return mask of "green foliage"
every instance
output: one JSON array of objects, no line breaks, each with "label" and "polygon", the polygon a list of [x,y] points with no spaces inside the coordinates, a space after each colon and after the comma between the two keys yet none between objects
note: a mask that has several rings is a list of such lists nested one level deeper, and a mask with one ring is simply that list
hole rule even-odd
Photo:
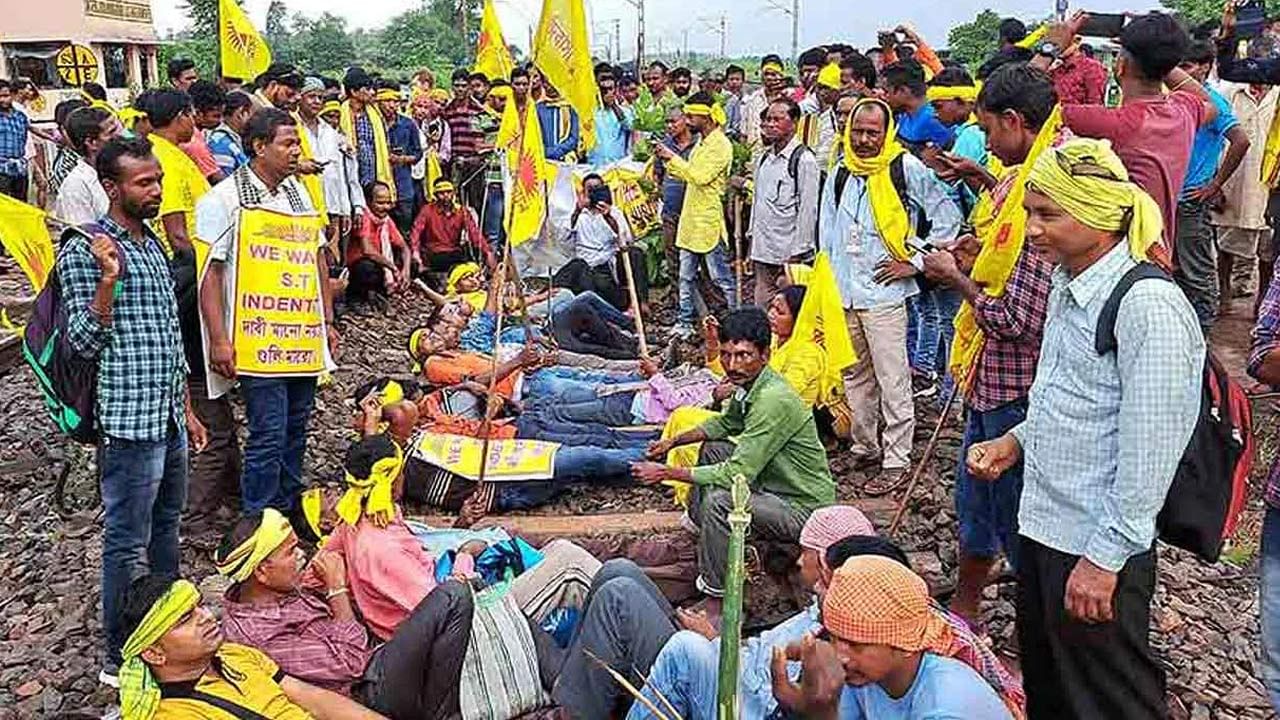
[{"label": "green foliage", "polygon": [[954,58],[973,68],[979,66],[998,49],[998,32],[1001,15],[989,9],[984,9],[970,22],[954,26],[948,34],[948,46]]},{"label": "green foliage", "polygon": [[1222,14],[1224,4],[1222,0],[1161,0],[1161,5],[1170,10],[1190,26],[1197,25],[1204,22],[1220,19]]}]

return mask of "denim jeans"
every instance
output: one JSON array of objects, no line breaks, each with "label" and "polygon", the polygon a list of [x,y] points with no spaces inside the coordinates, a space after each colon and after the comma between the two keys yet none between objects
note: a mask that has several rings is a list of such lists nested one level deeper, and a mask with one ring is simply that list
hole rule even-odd
[{"label": "denim jeans", "polygon": [[[719,645],[696,633],[681,630],[671,637],[656,658],[642,692],[657,708],[666,707],[658,697],[665,698],[684,720],[716,720],[719,654]],[[655,717],[642,702],[635,702],[626,716],[626,720],[648,720]]]},{"label": "denim jeans", "polygon": [[245,376],[240,379],[241,393],[245,401],[248,433],[244,456],[244,471],[241,484],[243,508],[249,514],[271,506],[286,514],[293,509],[303,488],[302,471],[308,423],[314,406],[316,379],[312,377],[266,378]]},{"label": "denim jeans", "polygon": [[942,341],[938,307],[935,288],[927,288],[907,301],[908,316],[907,342],[909,363],[913,371],[921,373],[936,373],[938,344]]},{"label": "denim jeans", "polygon": [[942,387],[937,399],[939,410],[945,403],[945,399],[952,391],[955,383],[949,372],[950,354],[955,332],[954,321],[963,300],[962,295],[956,290],[944,287],[938,287],[935,299],[940,326],[940,338],[941,344],[934,370],[942,380]]},{"label": "denim jeans", "polygon": [[1262,644],[1261,670],[1262,677],[1274,709],[1280,713],[1280,510],[1268,506],[1266,511],[1261,542],[1261,572],[1260,605]]},{"label": "denim jeans", "polygon": [[565,423],[596,423],[608,426],[627,426],[636,424],[631,409],[635,392],[621,392],[599,397],[596,386],[567,387],[556,395],[533,406],[533,410],[539,418]]},{"label": "denim jeans", "polygon": [[501,246],[505,238],[505,231],[503,226],[504,208],[504,193],[503,186],[499,183],[490,183],[486,190],[482,232],[488,242],[495,253],[501,253]]},{"label": "denim jeans", "polygon": [[617,383],[638,382],[644,379],[636,374],[623,374],[557,366],[541,369],[525,377],[523,396],[532,405],[544,405],[558,403],[570,398],[574,400],[595,399],[597,386]]},{"label": "denim jeans", "polygon": [[184,427],[171,426],[167,441],[135,441],[106,437],[99,444],[98,457],[104,514],[102,565],[102,612],[108,664],[119,668],[121,648],[125,640],[120,620],[126,592],[133,580],[150,573],[178,574],[180,557],[179,538],[180,517],[186,501],[188,470],[187,434]]},{"label": "denim jeans", "polygon": [[516,419],[517,437],[559,443],[566,446],[588,446],[613,449],[646,448],[648,443],[659,438],[659,431],[634,431],[618,430],[598,422],[567,422],[548,417],[543,412],[527,411]]},{"label": "denim jeans", "polygon": [[630,464],[644,459],[645,448],[609,449],[598,447],[578,447],[562,446],[557,450],[553,467],[553,479],[549,481],[540,481],[497,483],[495,506],[496,511],[524,510],[540,506],[550,501],[557,496],[569,485],[575,483],[598,484],[622,484],[630,481]]},{"label": "denim jeans", "polygon": [[712,281],[721,289],[730,307],[736,308],[734,284],[734,276],[729,266],[725,245],[721,243],[707,253],[701,254],[680,248],[679,296],[679,323],[692,326],[698,318],[694,302],[694,295],[697,290],[697,279],[699,266],[704,260]]},{"label": "denim jeans", "polygon": [[1017,568],[1017,517],[1023,482],[1023,465],[1020,461],[992,482],[975,480],[969,474],[965,460],[969,448],[975,444],[999,438],[1026,419],[1028,400],[1024,398],[987,411],[967,410],[962,443],[957,465],[955,495],[959,544],[963,554],[981,558],[994,558],[1003,549],[1012,567]]}]

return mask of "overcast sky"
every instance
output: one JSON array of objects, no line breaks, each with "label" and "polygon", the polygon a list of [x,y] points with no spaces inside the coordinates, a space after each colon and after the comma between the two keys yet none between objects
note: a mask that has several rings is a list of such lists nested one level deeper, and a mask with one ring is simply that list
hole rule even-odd
[{"label": "overcast sky", "polygon": [[[1047,16],[1053,12],[1053,0],[899,0],[891,3],[875,0],[855,2],[835,0],[800,0],[800,48],[836,39],[860,47],[875,43],[875,30],[908,20],[935,45],[944,47],[948,28],[970,20],[985,7],[1027,19]],[[685,28],[690,50],[717,53],[720,46],[719,28],[721,12],[727,14],[729,55],[775,52],[785,55],[790,51],[791,15],[770,8],[769,2],[781,2],[789,8],[793,0],[702,0],[694,5],[682,0],[646,0],[646,53],[683,48]],[[345,17],[352,26],[376,28],[393,16],[419,4],[413,0],[285,0],[291,12],[301,11],[311,17],[327,11]],[[615,19],[619,20],[624,57],[631,57],[635,41],[636,11],[628,0],[585,0],[592,25],[592,48],[599,50],[610,43]],[[540,0],[494,0],[507,41],[527,49],[529,28],[537,23]],[[171,2],[153,2],[154,17],[160,32],[183,27],[187,18]],[[1082,8],[1102,12],[1149,9],[1157,5],[1151,0],[1091,0]],[[270,0],[245,0],[251,18],[261,27]]]}]

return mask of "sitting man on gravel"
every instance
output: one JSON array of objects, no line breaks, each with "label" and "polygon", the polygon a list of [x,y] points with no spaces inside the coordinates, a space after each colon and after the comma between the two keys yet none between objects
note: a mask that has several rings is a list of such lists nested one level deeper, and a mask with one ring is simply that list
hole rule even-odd
[{"label": "sitting man on gravel", "polygon": [[119,673],[121,716],[127,720],[178,720],[188,718],[253,717],[269,720],[303,720],[310,717],[338,720],[377,720],[380,715],[335,692],[317,687],[285,672],[263,652],[247,646],[224,641],[223,629],[214,614],[202,605],[199,591],[192,582],[154,573],[134,580],[127,594],[121,618],[126,638],[122,653],[124,661]]},{"label": "sitting man on gravel", "polygon": [[[818,639],[814,633],[806,633],[800,642],[773,649],[771,681],[779,706],[799,717],[890,720],[910,720],[918,718],[965,718],[969,720],[1009,720],[1012,716],[990,684],[964,662],[948,656],[954,640],[951,625],[933,609],[925,581],[898,561],[882,556],[866,555],[849,558],[833,575],[822,605],[822,630],[827,639]],[[788,660],[802,662],[801,681],[798,685],[789,675]]]},{"label": "sitting man on gravel", "polygon": [[348,586],[346,566],[340,554],[322,549],[304,569],[301,549],[287,519],[272,508],[245,516],[228,532],[215,556],[218,572],[234,581],[223,603],[223,626],[228,639],[261,650],[288,675],[354,698],[394,720],[412,720],[456,717],[460,711],[459,679],[470,634],[473,611],[472,594],[464,583],[447,581],[428,593],[386,643],[378,646],[356,615]]},{"label": "sitting man on gravel", "polygon": [[[389,640],[429,593],[440,584],[437,578],[438,557],[426,551],[401,514],[397,502],[405,483],[415,480],[403,453],[391,435],[373,432],[349,448],[345,462],[347,490],[337,502],[322,502],[322,508],[329,508],[330,518],[320,517],[318,525],[332,524],[333,530],[325,542],[324,551],[336,553],[345,560],[348,587],[368,627],[381,639]],[[568,541],[554,541],[541,548],[543,559],[513,580],[510,590],[523,611],[538,625],[558,608],[579,605],[585,590],[601,564],[590,553]],[[486,549],[468,544],[460,548],[449,572],[466,576],[474,572],[474,556]]]},{"label": "sitting man on gravel", "polygon": [[615,449],[593,446],[565,446],[552,442],[496,439],[489,442],[490,457],[500,457],[501,461],[488,463],[484,493],[476,493],[481,441],[476,439],[428,432],[418,428],[418,406],[413,402],[393,395],[371,394],[362,399],[362,431],[367,441],[382,435],[382,425],[397,447],[409,448],[402,461],[404,494],[408,499],[450,512],[462,511],[474,520],[490,512],[530,509],[549,502],[573,482],[630,485],[630,464],[644,457],[644,449],[636,446]]},{"label": "sitting man on gravel", "polygon": [[723,462],[692,468],[674,467],[656,462],[639,462],[633,466],[633,475],[644,484],[656,484],[669,480],[695,485],[688,516],[699,526],[699,589],[707,596],[706,611],[713,625],[718,625],[729,538],[728,514],[732,505],[729,489],[735,476],[743,474],[751,485],[752,538],[796,543],[809,512],[835,502],[835,485],[810,407],[806,405],[784,378],[768,366],[771,342],[770,324],[763,310],[750,306],[731,312],[720,327],[721,359],[728,380],[738,387],[723,414],[675,437],[652,444],[647,457],[663,460],[674,447],[735,437],[739,438],[730,456]]}]

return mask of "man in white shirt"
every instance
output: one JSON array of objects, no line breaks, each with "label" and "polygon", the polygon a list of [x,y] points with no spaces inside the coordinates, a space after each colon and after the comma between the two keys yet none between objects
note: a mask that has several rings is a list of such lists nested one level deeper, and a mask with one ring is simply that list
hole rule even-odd
[{"label": "man in white shirt", "polygon": [[[270,261],[238,256],[241,210],[260,209],[295,216],[315,216],[309,195],[296,176],[301,150],[296,119],[281,110],[270,108],[257,111],[246,129],[245,142],[252,161],[203,196],[196,207],[196,236],[211,247],[200,291],[201,316],[207,352],[209,395],[222,396],[238,379],[245,404],[248,429],[240,491],[245,512],[255,512],[271,506],[287,515],[298,512],[307,427],[313,408],[318,372],[290,373],[286,366],[277,374],[243,373],[233,343],[236,328],[231,325],[237,303],[237,272],[254,263]],[[333,322],[331,287],[327,282],[329,263],[325,253],[316,251],[314,271],[299,271],[291,276],[292,287],[318,287],[313,297],[323,308],[318,331],[329,340],[323,345],[323,367],[330,370],[336,369],[331,356],[339,340]],[[323,232],[316,231],[315,250],[325,247]],[[258,362],[281,365],[289,360],[272,358]],[[277,317],[287,310],[277,307]]]},{"label": "man in white shirt", "polygon": [[575,257],[559,271],[553,280],[555,286],[569,289],[576,293],[594,292],[619,309],[628,308],[629,296],[625,271],[620,253],[627,253],[636,276],[637,295],[643,307],[647,297],[647,276],[642,253],[632,246],[632,235],[627,219],[613,203],[609,190],[600,176],[593,173],[583,179],[583,194],[571,220],[571,236]]},{"label": "man in white shirt", "polygon": [[81,158],[64,180],[57,195],[53,210],[54,219],[73,225],[81,225],[95,221],[108,212],[110,202],[99,180],[94,164],[99,150],[113,138],[120,134],[121,127],[117,118],[104,109],[87,107],[74,111],[68,118],[66,124],[67,139]]},{"label": "man in white shirt", "polygon": [[338,246],[338,239],[346,235],[350,229],[352,217],[352,203],[348,200],[349,188],[345,183],[342,171],[343,147],[350,147],[345,138],[339,132],[320,119],[319,114],[324,104],[323,95],[325,89],[323,81],[317,77],[307,77],[304,81],[296,115],[300,136],[305,133],[315,164],[320,166],[321,194],[324,200],[324,211],[329,215],[329,228],[328,235],[335,265],[341,257]]}]

